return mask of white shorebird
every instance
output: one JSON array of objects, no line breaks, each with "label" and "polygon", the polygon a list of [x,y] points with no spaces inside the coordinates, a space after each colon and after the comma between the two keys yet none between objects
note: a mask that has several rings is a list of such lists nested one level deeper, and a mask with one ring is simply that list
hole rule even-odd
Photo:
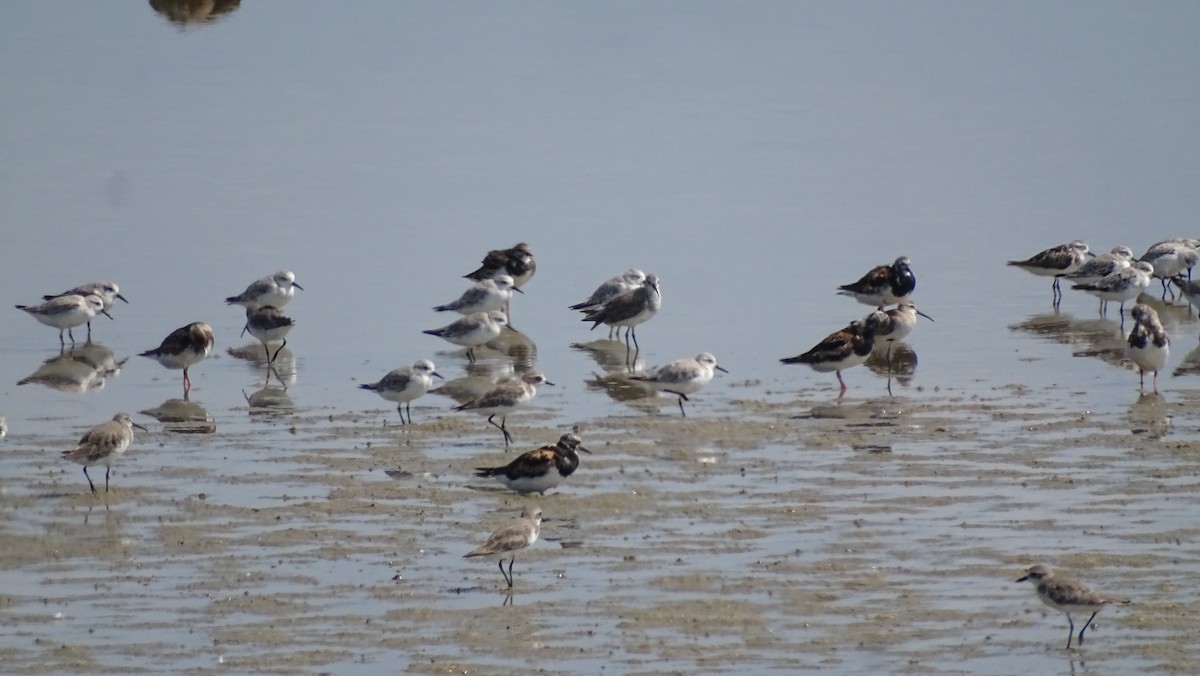
[{"label": "white shorebird", "polygon": [[1151,264],[1143,261],[1134,261],[1129,267],[1117,271],[1093,283],[1087,284],[1076,284],[1071,287],[1076,290],[1082,290],[1098,298],[1102,301],[1116,301],[1120,303],[1120,313],[1123,323],[1124,319],[1123,305],[1128,301],[1136,298],[1150,286],[1153,269]]},{"label": "white shorebird", "polygon": [[[515,552],[533,545],[539,537],[543,514],[541,509],[527,505],[522,511],[520,517],[509,522],[492,533],[484,544],[465,554],[465,558],[500,554],[499,567],[509,589],[513,587],[512,567],[515,562]],[[507,574],[503,563],[506,556],[510,561]]]},{"label": "white shorebird", "polygon": [[647,277],[641,269],[632,268],[607,280],[597,287],[587,299],[579,303],[570,306],[569,309],[579,311],[589,312],[605,304],[623,294],[641,287]]},{"label": "white shorebird", "polygon": [[[1102,254],[1086,261],[1078,270],[1064,277],[1076,284],[1092,284],[1113,273],[1129,267],[1133,260],[1133,252],[1128,246],[1120,245],[1115,247],[1108,253]],[[1106,311],[1107,300],[1100,300],[1100,310],[1102,314]]]},{"label": "white shorebird", "polygon": [[122,455],[134,439],[133,427],[146,431],[146,428],[133,422],[129,414],[121,412],[115,415],[111,420],[95,426],[84,434],[74,449],[63,452],[62,457],[73,462],[83,465],[83,471],[93,495],[98,493],[87,471],[89,465],[104,464],[106,468],[105,481],[105,492],[109,492],[109,476],[112,464]]},{"label": "white shorebird", "polygon": [[66,331],[73,345],[75,341],[71,329],[84,324],[90,324],[90,320],[100,313],[104,312],[103,298],[94,294],[83,296],[74,294],[55,297],[36,306],[17,305],[14,307],[25,312],[43,324],[60,330],[60,346],[66,347],[62,332]]},{"label": "white shorebird", "polygon": [[1169,338],[1155,310],[1147,304],[1139,303],[1130,311],[1134,324],[1127,338],[1129,358],[1139,367],[1139,389],[1144,388],[1144,374],[1148,371],[1153,372],[1153,382],[1154,392],[1158,394],[1157,381],[1158,372],[1165,366],[1169,353]]},{"label": "white shorebird", "polygon": [[659,277],[652,273],[647,275],[641,286],[618,296],[589,312],[582,321],[593,322],[592,330],[602,323],[612,327],[626,327],[625,341],[628,350],[631,335],[635,349],[640,350],[636,336],[636,327],[652,318],[661,307],[662,300]]},{"label": "white shorebird", "polygon": [[[468,411],[487,416],[487,422],[503,431],[506,449],[513,439],[506,428],[506,419],[507,415],[529,404],[535,398],[539,384],[554,385],[541,372],[531,371],[503,382],[480,397],[452,408],[456,411]],[[494,421],[495,415],[500,415],[503,419],[498,426]]]},{"label": "white shorebird", "polygon": [[1039,564],[1026,569],[1025,575],[1016,580],[1017,583],[1028,581],[1034,586],[1038,597],[1045,605],[1065,613],[1069,623],[1069,631],[1066,649],[1069,650],[1074,636],[1074,625],[1071,613],[1092,613],[1078,635],[1078,646],[1084,644],[1084,633],[1100,610],[1106,605],[1114,603],[1128,604],[1130,600],[1104,596],[1096,592],[1077,580],[1057,575],[1049,567]]},{"label": "white shorebird", "polygon": [[536,271],[536,265],[529,245],[525,243],[519,243],[510,249],[490,251],[484,258],[479,268],[463,277],[476,281],[494,278],[499,273],[507,273],[513,280],[515,288],[521,288],[529,281]]},{"label": "white shorebird", "polygon": [[[43,300],[48,301],[58,297],[70,295],[78,295],[82,296],[93,295],[99,296],[103,302],[103,308],[101,312],[111,319],[113,318],[109,312],[118,298],[121,302],[128,303],[127,299],[120,293],[119,286],[113,281],[107,280],[80,285],[70,290],[57,294],[42,295]],[[91,336],[90,320],[87,324],[89,340]]]},{"label": "white shorebird", "polygon": [[892,370],[892,350],[895,343],[902,340],[913,331],[917,323],[918,316],[934,321],[932,317],[922,312],[909,300],[903,300],[894,308],[884,311],[886,319],[881,323],[875,333],[873,351],[877,351],[886,344],[886,352],[885,357],[887,361],[890,375]]},{"label": "white shorebird", "polygon": [[1016,260],[1008,261],[1008,265],[1018,267],[1038,276],[1054,276],[1052,285],[1053,301],[1056,308],[1061,300],[1060,278],[1077,271],[1085,262],[1089,253],[1089,246],[1081,240],[1076,240],[1068,244],[1063,244],[1044,250],[1025,260]]},{"label": "white shorebird", "polygon": [[[294,320],[286,316],[275,306],[266,305],[254,309],[246,308],[246,323],[243,329],[242,335],[248,332],[262,343],[265,351],[268,365],[272,364],[280,352],[287,343],[286,337],[294,325]],[[268,344],[277,341],[283,342],[272,355],[269,349]]]},{"label": "white shorebird", "polygon": [[295,276],[290,270],[282,270],[270,276],[261,278],[253,282],[241,294],[225,298],[227,304],[241,305],[247,308],[256,308],[269,305],[280,309],[292,299],[295,290],[304,288],[295,282]]},{"label": "white shorebird", "polygon": [[486,313],[477,313],[466,316],[446,326],[436,329],[422,331],[423,333],[441,338],[453,344],[467,347],[467,357],[472,364],[475,360],[474,349],[491,341],[499,336],[504,326],[508,324],[507,316],[504,311],[498,310]]},{"label": "white shorebird", "polygon": [[423,358],[409,366],[405,366],[392,370],[376,383],[359,385],[361,389],[373,391],[386,400],[396,402],[402,425],[405,425],[404,415],[406,409],[408,413],[408,423],[412,423],[410,403],[425,394],[431,386],[433,377],[443,378],[436,370],[433,362]]},{"label": "white shorebird", "polygon": [[581,438],[576,433],[568,433],[561,436],[556,444],[551,444],[523,453],[511,462],[503,466],[489,467],[477,467],[476,476],[496,479],[509,489],[522,493],[538,492],[542,493],[559,485],[578,468],[580,461],[578,451],[592,452],[583,446]]},{"label": "white shorebird", "polygon": [[202,360],[209,355],[215,343],[212,327],[207,323],[195,322],[175,330],[166,337],[158,348],[143,352],[138,355],[154,359],[161,365],[169,369],[183,369],[184,400],[188,398],[191,384],[188,372],[189,367]]},{"label": "white shorebird", "polygon": [[852,297],[860,303],[880,308],[897,303],[912,294],[915,290],[916,282],[915,275],[911,269],[911,260],[901,255],[890,265],[881,265],[873,268],[854,283],[840,286],[838,290],[839,294]]},{"label": "white shorebird", "polygon": [[510,300],[514,291],[524,293],[515,288],[513,278],[506,274],[501,273],[492,279],[486,279],[478,282],[466,291],[456,300],[446,304],[434,307],[434,311],[453,311],[465,315],[483,312],[489,312],[503,309]]},{"label": "white shorebird", "polygon": [[631,375],[630,379],[644,384],[658,391],[676,395],[682,416],[686,417],[683,402],[689,400],[687,395],[699,392],[712,380],[716,371],[729,372],[718,364],[716,358],[710,353],[704,352],[693,358],[675,360],[659,368],[651,374],[639,375]]},{"label": "white shorebird", "polygon": [[1152,276],[1161,280],[1163,292],[1161,297],[1165,298],[1168,291],[1167,280],[1187,270],[1189,280],[1191,276],[1191,270],[1200,260],[1200,253],[1194,248],[1180,241],[1169,240],[1153,244],[1138,260],[1149,263],[1153,269]]},{"label": "white shorebird", "polygon": [[861,364],[866,361],[873,349],[876,331],[887,321],[887,316],[881,311],[874,311],[863,320],[854,320],[846,327],[829,335],[810,350],[796,357],[781,359],[782,363],[789,364],[800,363],[808,365],[816,371],[826,373],[832,371],[836,373],[840,386],[838,398],[842,398],[848,389],[840,373],[844,370]]}]

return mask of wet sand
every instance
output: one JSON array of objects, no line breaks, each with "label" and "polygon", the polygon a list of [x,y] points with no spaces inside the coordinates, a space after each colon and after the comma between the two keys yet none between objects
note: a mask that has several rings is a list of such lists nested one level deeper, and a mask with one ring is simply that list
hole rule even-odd
[{"label": "wet sand", "polygon": [[[829,401],[826,390],[699,404],[685,420],[668,397],[585,423],[583,440],[594,452],[564,485],[544,496],[520,496],[471,475],[471,467],[506,461],[499,433],[478,418],[417,410],[415,425],[397,428],[394,408],[342,415],[280,413],[259,420],[255,434],[144,434],[115,469],[107,501],[91,497],[77,466],[59,461],[61,438],[10,437],[2,451],[5,481],[0,568],[19,585],[4,590],[5,629],[0,658],[7,673],[214,671],[285,673],[608,671],[626,673],[763,671],[1069,673],[1073,668],[1196,672],[1197,481],[1200,459],[1196,394],[1140,398],[1123,418],[1102,418],[1074,408],[1070,396],[1048,397],[1013,386],[982,394],[910,391],[908,396]],[[1038,603],[1031,586],[1012,582],[1034,562],[1043,562],[1135,601],[1099,615],[1082,650],[1065,652],[1066,617]],[[506,591],[494,559],[464,560],[462,555],[532,500],[547,512],[541,541],[517,555],[514,591]],[[560,433],[533,411],[510,418],[515,452],[553,441]]]}]

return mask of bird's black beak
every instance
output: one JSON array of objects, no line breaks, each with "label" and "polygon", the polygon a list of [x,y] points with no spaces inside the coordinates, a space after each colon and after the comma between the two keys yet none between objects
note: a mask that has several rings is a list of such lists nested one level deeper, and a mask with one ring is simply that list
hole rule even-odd
[{"label": "bird's black beak", "polygon": [[728,370],[719,365],[714,365],[714,369],[728,374],[729,372]]},{"label": "bird's black beak", "polygon": [[925,318],[931,321],[935,320],[930,316],[924,313],[919,310],[916,310],[916,313],[920,316]]},{"label": "bird's black beak", "polygon": [[440,374],[435,371],[430,373],[430,375],[444,380],[444,377]]},{"label": "bird's black beak", "polygon": [[107,312],[107,310],[101,310],[101,313],[111,319],[114,319],[112,315]]},{"label": "bird's black beak", "polygon": [[302,286],[297,283],[293,282],[292,285],[293,286],[298,289],[303,290],[305,289]]},{"label": "bird's black beak", "polygon": [[525,292],[521,289],[517,287],[514,286],[512,290],[518,293],[524,294]]},{"label": "bird's black beak", "polygon": [[128,300],[121,294],[119,293],[115,295],[116,298],[128,304]]},{"label": "bird's black beak", "polygon": [[149,430],[145,427],[135,422],[132,425],[132,426],[143,431],[144,431],[148,432]]},{"label": "bird's black beak", "polygon": [[576,447],[576,450],[586,452],[584,453],[592,454],[592,452],[586,448],[580,445]]}]

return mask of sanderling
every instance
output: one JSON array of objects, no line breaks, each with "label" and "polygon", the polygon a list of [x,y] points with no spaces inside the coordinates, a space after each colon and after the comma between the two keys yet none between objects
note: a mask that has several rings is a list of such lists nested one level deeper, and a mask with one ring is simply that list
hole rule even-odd
[{"label": "sanderling", "polygon": [[512,277],[515,288],[523,287],[536,272],[536,264],[529,246],[525,243],[518,243],[512,249],[490,251],[484,258],[480,267],[463,277],[477,281],[494,278],[497,273],[506,273]]},{"label": "sanderling", "polygon": [[124,453],[134,439],[133,427],[146,431],[145,427],[133,422],[129,414],[123,412],[115,415],[111,420],[95,426],[84,434],[74,449],[62,453],[63,458],[82,465],[92,493],[97,494],[96,489],[87,471],[88,466],[102,463],[106,466],[105,483],[105,492],[109,491],[109,475],[112,463]]},{"label": "sanderling", "polygon": [[1137,260],[1149,263],[1153,268],[1152,276],[1161,280],[1163,292],[1161,297],[1165,298],[1168,290],[1167,280],[1187,270],[1189,280],[1191,276],[1191,270],[1200,260],[1200,255],[1195,248],[1178,241],[1164,241],[1153,245]]},{"label": "sanderling", "polygon": [[1153,371],[1154,392],[1158,394],[1157,383],[1157,373],[1165,366],[1169,351],[1169,339],[1156,311],[1151,306],[1139,302],[1130,310],[1134,324],[1127,338],[1129,358],[1139,367],[1139,389],[1144,388],[1144,372]]},{"label": "sanderling", "polygon": [[[1133,252],[1128,246],[1120,245],[1115,247],[1108,253],[1099,255],[1085,262],[1078,270],[1064,277],[1072,282],[1079,284],[1091,284],[1097,282],[1110,274],[1129,267],[1133,259]],[[1106,300],[1100,299],[1100,308],[1102,315],[1106,310]]]},{"label": "sanderling", "polygon": [[718,365],[716,358],[710,353],[704,352],[694,358],[675,360],[646,375],[631,375],[629,379],[643,383],[658,391],[676,395],[681,413],[686,418],[683,402],[689,400],[687,395],[696,393],[705,387],[712,379],[716,370],[728,373],[726,369]]},{"label": "sanderling", "polygon": [[1008,261],[1007,265],[1019,267],[1033,274],[1040,276],[1053,276],[1052,289],[1054,304],[1056,307],[1061,299],[1060,277],[1068,275],[1078,270],[1085,262],[1089,252],[1089,246],[1081,240],[1076,240],[1068,244],[1064,244],[1047,249],[1025,260],[1014,260]]},{"label": "sanderling", "polygon": [[585,301],[570,306],[569,309],[573,310],[589,312],[601,306],[623,294],[641,287],[646,277],[645,273],[639,269],[631,268],[625,272],[609,279],[597,287]]},{"label": "sanderling", "polygon": [[454,311],[464,315],[501,310],[510,299],[514,291],[524,293],[514,287],[514,281],[511,276],[501,273],[494,278],[482,280],[463,293],[458,299],[450,303],[434,307],[434,311]]},{"label": "sanderling", "polygon": [[183,369],[184,400],[188,398],[191,385],[188,370],[190,366],[204,359],[210,354],[215,342],[212,327],[207,323],[195,322],[175,330],[167,336],[159,347],[139,354],[154,359],[163,366],[170,369]]},{"label": "sanderling", "polygon": [[497,310],[486,313],[477,313],[466,316],[446,326],[436,329],[422,331],[423,333],[441,338],[451,343],[462,346],[467,347],[467,355],[470,362],[475,362],[474,349],[498,337],[504,327],[508,322],[506,314],[502,311]]},{"label": "sanderling", "polygon": [[402,425],[405,425],[404,412],[408,410],[408,423],[412,423],[410,403],[426,393],[432,384],[432,377],[443,378],[436,370],[433,361],[422,359],[409,366],[400,367],[391,371],[375,384],[360,384],[361,389],[373,391],[386,400],[396,402]]},{"label": "sanderling", "polygon": [[282,270],[270,276],[259,279],[250,284],[245,291],[238,295],[225,298],[226,303],[231,304],[241,305],[247,308],[256,308],[269,305],[280,308],[289,302],[294,295],[295,288],[303,291],[303,287],[295,282],[295,276],[290,270]]},{"label": "sanderling", "polygon": [[104,311],[103,297],[93,294],[84,296],[71,294],[53,298],[39,305],[34,306],[16,305],[16,308],[27,313],[43,324],[60,329],[60,346],[66,347],[63,335],[65,329],[73,344],[76,342],[70,329],[89,322],[95,315]]},{"label": "sanderling", "polygon": [[[452,408],[456,411],[471,411],[481,415],[486,415],[488,423],[501,429],[504,436],[506,449],[513,439],[506,428],[506,416],[531,402],[536,395],[538,384],[554,385],[541,372],[531,371],[503,382],[480,397]],[[498,426],[494,421],[495,415],[502,415],[502,421]]]},{"label": "sanderling", "polygon": [[798,356],[780,360],[784,364],[802,363],[808,365],[818,372],[835,371],[840,384],[839,399],[845,394],[847,387],[841,375],[841,371],[864,363],[873,349],[875,333],[887,320],[887,316],[881,311],[874,311],[863,320],[854,320],[846,327],[829,335],[810,350]]},{"label": "sanderling", "polygon": [[1098,612],[1106,605],[1113,603],[1129,604],[1129,599],[1110,598],[1095,592],[1077,580],[1057,575],[1045,565],[1037,564],[1027,569],[1025,575],[1015,581],[1019,582],[1030,581],[1035,587],[1039,599],[1046,605],[1063,612],[1067,615],[1069,624],[1069,634],[1066,649],[1070,650],[1074,632],[1074,626],[1071,612],[1091,612],[1091,616],[1078,635],[1078,643],[1081,647],[1084,642],[1084,633]]},{"label": "sanderling", "polygon": [[576,433],[568,433],[561,436],[556,445],[548,445],[523,453],[507,465],[494,467],[477,467],[476,477],[494,477],[508,488],[521,493],[537,492],[542,493],[559,485],[579,467],[580,458],[577,451],[592,452],[583,446],[581,438]]},{"label": "sanderling", "polygon": [[1180,276],[1171,277],[1171,282],[1178,287],[1182,296],[1193,306],[1200,307],[1200,280],[1193,281],[1185,280]]},{"label": "sanderling", "polygon": [[886,344],[886,357],[891,372],[891,352],[895,343],[903,339],[912,332],[916,325],[918,316],[934,321],[932,317],[918,310],[910,300],[902,300],[897,306],[884,312],[886,318],[875,331],[874,350],[878,350]]},{"label": "sanderling", "polygon": [[[242,335],[248,332],[263,344],[266,355],[268,365],[272,364],[279,353],[287,343],[286,337],[294,325],[294,320],[284,315],[276,306],[265,305],[255,308],[246,307],[246,323],[243,329]],[[269,342],[282,341],[280,347],[272,354],[268,346]]]},{"label": "sanderling", "polygon": [[[509,522],[492,533],[484,544],[463,556],[467,558],[500,554],[499,567],[509,589],[513,587],[512,567],[515,562],[515,552],[530,546],[536,542],[540,533],[543,513],[541,509],[527,505],[522,511],[520,517]],[[510,561],[507,574],[505,572],[503,564],[506,554]]]},{"label": "sanderling", "polygon": [[[128,304],[127,299],[120,293],[118,285],[112,281],[103,281],[80,285],[68,291],[57,294],[43,295],[43,300],[48,301],[58,297],[70,295],[78,295],[82,296],[93,295],[99,296],[103,302],[103,313],[112,320],[113,316],[107,312],[112,309],[114,302],[118,299]],[[89,340],[91,335],[90,320],[87,324]]]},{"label": "sanderling", "polygon": [[1071,287],[1076,290],[1082,290],[1104,301],[1116,301],[1120,303],[1120,312],[1123,323],[1124,319],[1123,307],[1125,302],[1136,298],[1149,287],[1153,270],[1152,264],[1142,261],[1134,261],[1129,267],[1117,271],[1091,284],[1076,284]]},{"label": "sanderling", "polygon": [[592,331],[601,323],[614,327],[626,327],[625,343],[628,350],[631,334],[634,347],[640,351],[636,337],[636,326],[652,318],[661,307],[662,300],[660,288],[660,280],[656,274],[647,274],[641,286],[616,297],[605,304],[590,311],[581,321],[593,322]]},{"label": "sanderling", "polygon": [[854,297],[858,302],[880,308],[896,303],[912,294],[916,285],[915,275],[911,269],[911,260],[901,255],[890,265],[881,265],[872,269],[854,283],[840,286],[838,290],[839,294]]}]

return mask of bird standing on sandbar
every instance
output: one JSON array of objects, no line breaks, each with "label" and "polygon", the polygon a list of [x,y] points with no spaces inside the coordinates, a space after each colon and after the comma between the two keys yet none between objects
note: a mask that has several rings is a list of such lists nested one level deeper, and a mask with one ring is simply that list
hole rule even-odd
[{"label": "bird standing on sandbar", "polygon": [[1081,240],[1076,240],[1068,244],[1063,244],[1044,250],[1025,260],[1009,260],[1006,265],[1018,267],[1038,276],[1053,276],[1052,291],[1053,304],[1056,308],[1061,300],[1060,278],[1071,274],[1078,270],[1085,262],[1089,253],[1089,246]]},{"label": "bird standing on sandbar", "polygon": [[699,392],[711,381],[716,371],[729,372],[719,365],[715,357],[710,353],[704,352],[691,359],[679,359],[660,367],[651,374],[639,375],[631,375],[630,379],[644,384],[658,391],[676,395],[682,416],[686,417],[683,402],[690,401],[687,395]]},{"label": "bird standing on sandbar", "polygon": [[854,320],[846,327],[829,335],[810,350],[796,357],[781,359],[782,363],[789,364],[800,363],[808,365],[818,372],[836,372],[840,387],[838,399],[843,397],[847,389],[841,374],[842,371],[865,362],[869,356],[874,346],[875,333],[887,320],[887,316],[879,310],[873,312],[863,320]]},{"label": "bird standing on sandbar", "polygon": [[433,377],[444,379],[436,370],[433,361],[422,359],[409,366],[405,366],[392,370],[376,383],[358,385],[361,389],[373,391],[386,400],[396,402],[402,425],[406,424],[404,414],[407,409],[408,423],[412,423],[410,406],[412,401],[425,394],[431,386]]},{"label": "bird standing on sandbar", "polygon": [[188,372],[189,367],[201,361],[209,355],[215,343],[212,327],[208,323],[194,322],[174,331],[166,337],[158,348],[142,352],[139,356],[152,358],[168,369],[183,369],[184,400],[188,400],[191,384]]},{"label": "bird standing on sandbar", "polygon": [[[275,306],[266,305],[256,308],[246,308],[246,323],[243,330],[242,335],[248,332],[263,344],[266,355],[268,365],[273,364],[280,351],[286,346],[288,333],[294,328],[294,320],[286,316]],[[283,341],[273,354],[269,351],[268,342]]]},{"label": "bird standing on sandbar", "polygon": [[1078,634],[1078,646],[1084,644],[1084,633],[1100,610],[1106,605],[1114,603],[1129,604],[1129,599],[1111,598],[1099,594],[1077,580],[1057,575],[1049,568],[1039,563],[1027,569],[1025,575],[1016,580],[1017,583],[1028,581],[1035,587],[1038,598],[1046,605],[1066,614],[1069,622],[1069,631],[1066,649],[1070,650],[1075,631],[1071,612],[1091,612],[1090,617]]},{"label": "bird standing on sandbar", "polygon": [[[542,509],[527,505],[522,511],[520,517],[509,522],[492,533],[484,544],[463,556],[467,558],[500,554],[499,567],[509,589],[513,587],[512,567],[515,562],[515,552],[528,547],[535,543],[539,536],[543,515]],[[510,561],[507,574],[503,565],[506,554]]]},{"label": "bird standing on sandbar", "polygon": [[[513,439],[506,428],[506,419],[507,415],[527,405],[533,400],[537,392],[536,386],[541,384],[554,385],[541,372],[531,371],[503,382],[480,397],[453,408],[456,411],[468,411],[487,416],[487,422],[501,430],[504,436],[506,449]],[[496,415],[502,415],[502,422],[498,425],[493,421]]]},{"label": "bird standing on sandbar", "polygon": [[578,468],[580,461],[579,451],[591,454],[591,451],[583,446],[581,438],[576,433],[568,433],[561,436],[557,443],[543,446],[537,449],[525,452],[506,465],[493,467],[477,467],[476,477],[495,478],[510,489],[522,493],[538,492],[542,493],[559,485]]},{"label": "bird standing on sandbar", "polygon": [[1139,389],[1144,389],[1144,374],[1148,371],[1153,372],[1153,385],[1155,394],[1158,394],[1157,381],[1158,372],[1165,366],[1169,353],[1169,338],[1155,310],[1149,305],[1137,303],[1132,310],[1131,314],[1134,324],[1127,338],[1129,358],[1139,367]]},{"label": "bird standing on sandbar", "polygon": [[838,287],[838,294],[850,296],[860,303],[873,306],[881,309],[885,306],[895,304],[908,297],[915,291],[916,281],[909,258],[900,255],[891,265],[880,265],[870,270],[856,282]]},{"label": "bird standing on sandbar", "polygon": [[66,331],[74,346],[75,342],[71,329],[87,323],[99,313],[104,312],[103,298],[94,294],[84,296],[70,294],[57,297],[35,306],[15,305],[16,309],[24,311],[40,323],[60,330],[60,347],[66,347],[62,332]]},{"label": "bird standing on sandbar", "polygon": [[133,441],[134,436],[132,431],[134,427],[146,431],[145,427],[133,422],[129,414],[123,412],[115,415],[111,420],[95,426],[83,435],[75,448],[61,453],[64,459],[83,465],[83,472],[88,481],[92,494],[96,495],[97,491],[87,471],[89,465],[104,464],[106,468],[105,479],[105,492],[109,492],[109,478],[111,466],[125,451]]}]

